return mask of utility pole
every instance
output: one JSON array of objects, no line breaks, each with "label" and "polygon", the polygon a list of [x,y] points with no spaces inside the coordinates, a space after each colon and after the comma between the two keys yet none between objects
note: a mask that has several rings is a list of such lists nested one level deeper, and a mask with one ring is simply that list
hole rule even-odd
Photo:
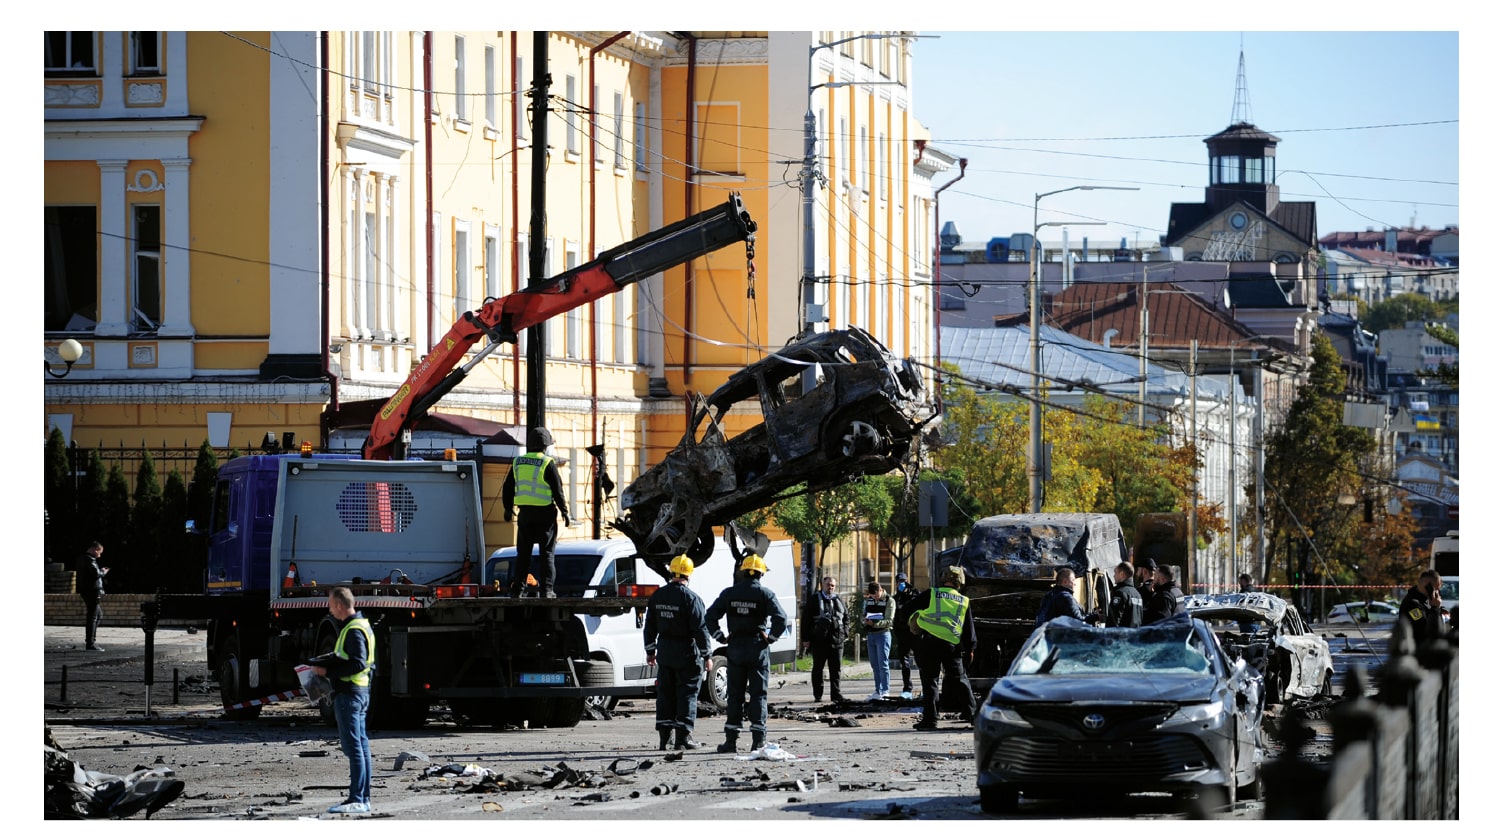
[{"label": "utility pole", "polygon": [[1140,338],[1139,342],[1140,354],[1140,380],[1138,402],[1138,426],[1143,429],[1146,423],[1145,412],[1145,404],[1147,397],[1148,353],[1149,316],[1146,263],[1142,260],[1141,265],[1140,300]]},{"label": "utility pole", "polygon": [[[533,132],[531,210],[529,236],[529,287],[545,280],[546,218],[546,177],[548,150],[547,127],[547,106],[550,77],[548,70],[548,31],[536,31],[533,40],[533,82],[530,94]],[[546,425],[546,324],[544,320],[527,329],[527,387],[527,429]]]},{"label": "utility pole", "polygon": [[1190,363],[1189,367],[1190,385],[1190,438],[1192,442],[1195,459],[1192,481],[1190,509],[1188,513],[1188,553],[1189,567],[1192,571],[1194,580],[1203,580],[1202,573],[1197,564],[1197,531],[1196,514],[1199,496],[1199,468],[1196,462],[1199,456],[1198,443],[1196,397],[1197,399],[1196,376],[1198,341],[1194,338],[1190,343]]}]

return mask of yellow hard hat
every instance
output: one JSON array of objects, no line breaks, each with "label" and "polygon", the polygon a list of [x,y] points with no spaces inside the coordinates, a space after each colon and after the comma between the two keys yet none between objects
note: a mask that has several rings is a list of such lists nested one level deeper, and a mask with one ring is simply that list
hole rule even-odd
[{"label": "yellow hard hat", "polygon": [[668,568],[674,574],[686,577],[690,576],[694,571],[695,566],[691,559],[685,555],[677,555],[670,563]]},{"label": "yellow hard hat", "polygon": [[763,559],[757,554],[752,553],[745,557],[740,566],[740,571],[751,571],[759,573],[763,575],[767,572],[767,567]]}]

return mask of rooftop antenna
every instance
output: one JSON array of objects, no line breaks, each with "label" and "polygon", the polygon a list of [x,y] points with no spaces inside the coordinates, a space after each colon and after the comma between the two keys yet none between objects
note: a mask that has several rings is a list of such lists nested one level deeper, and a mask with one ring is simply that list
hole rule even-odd
[{"label": "rooftop antenna", "polygon": [[1253,124],[1253,119],[1247,85],[1242,34],[1241,42],[1231,125],[1243,124]]}]

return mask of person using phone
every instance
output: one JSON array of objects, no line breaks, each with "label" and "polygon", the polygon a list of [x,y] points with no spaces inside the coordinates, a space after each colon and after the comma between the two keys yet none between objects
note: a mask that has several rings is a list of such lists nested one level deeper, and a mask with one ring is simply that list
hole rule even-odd
[{"label": "person using phone", "polygon": [[1417,584],[1408,591],[1399,608],[1398,624],[1408,624],[1414,641],[1418,646],[1430,639],[1436,639],[1443,635],[1442,615],[1441,578],[1436,569],[1427,569],[1420,574]]}]

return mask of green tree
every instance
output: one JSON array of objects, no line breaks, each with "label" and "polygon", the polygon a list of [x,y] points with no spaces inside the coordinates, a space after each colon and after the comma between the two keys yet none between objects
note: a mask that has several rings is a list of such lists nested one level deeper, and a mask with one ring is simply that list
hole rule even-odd
[{"label": "green tree", "polygon": [[185,532],[184,522],[189,519],[187,486],[180,471],[174,468],[168,475],[163,489],[160,522],[160,540],[163,575],[159,585],[162,590],[176,593],[200,591],[203,581],[195,572],[203,566],[202,554],[195,552],[195,540]]},{"label": "green tree", "polygon": [[[1339,355],[1325,335],[1314,336],[1309,380],[1292,402],[1284,424],[1266,439],[1264,472],[1267,504],[1266,519],[1273,546],[1312,544],[1310,572],[1336,577],[1361,558],[1363,549],[1356,506],[1346,502],[1366,495],[1362,467],[1367,455],[1375,450],[1375,440],[1367,430],[1343,425],[1344,377]],[[1252,477],[1246,490],[1254,490]],[[1282,571],[1273,565],[1273,576]]]},{"label": "green tree", "polygon": [[1092,394],[1084,400],[1085,415],[1079,417],[1080,443],[1076,457],[1081,464],[1097,472],[1102,481],[1094,510],[1116,513],[1130,542],[1134,539],[1135,520],[1142,513],[1184,511],[1191,505],[1191,490],[1197,465],[1197,455],[1192,445],[1173,446],[1169,427],[1163,424],[1142,427],[1136,423],[1136,406]]},{"label": "green tree", "polygon": [[76,540],[76,529],[74,507],[76,499],[67,444],[60,429],[54,427],[48,435],[44,460],[44,504],[46,512],[46,525],[44,535],[44,548],[47,560],[55,562],[72,563],[75,555],[83,547],[72,545]]},{"label": "green tree", "polygon": [[137,592],[153,592],[164,583],[165,573],[161,560],[161,551],[163,492],[150,451],[143,449],[132,498],[130,525],[130,544],[134,562],[131,578]]},{"label": "green tree", "polygon": [[805,485],[800,485],[788,496],[771,505],[771,519],[798,542],[817,546],[816,567],[822,568],[827,549],[833,544],[847,537],[863,522],[873,528],[883,527],[891,514],[891,500],[881,486],[867,476],[835,487],[811,493],[805,492]]},{"label": "green tree", "polygon": [[1423,295],[1414,293],[1402,293],[1370,306],[1366,315],[1368,320],[1362,319],[1362,325],[1367,329],[1377,334],[1383,330],[1403,327],[1407,322],[1416,321],[1424,322],[1441,320],[1444,314],[1443,306]]},{"label": "green tree", "polygon": [[[1444,344],[1455,348],[1459,348],[1459,337],[1457,332],[1445,324],[1435,323],[1425,324],[1425,333]],[[1436,370],[1431,372],[1444,384],[1457,389],[1459,384],[1458,377],[1458,363],[1453,365],[1441,364]]]},{"label": "green tree", "polygon": [[77,517],[78,531],[72,537],[77,546],[72,550],[75,555],[81,553],[90,542],[97,540],[110,550],[118,549],[124,533],[112,533],[104,529],[103,513],[105,508],[107,472],[99,448],[90,450],[86,469],[78,484]]},{"label": "green tree", "polygon": [[191,481],[188,487],[188,519],[194,520],[198,529],[208,529],[213,494],[218,470],[218,462],[216,454],[209,441],[205,439],[199,449]]},{"label": "green tree", "polygon": [[[870,479],[892,500],[891,513],[883,525],[872,525],[871,530],[889,546],[899,568],[910,572],[910,562],[919,543],[931,537],[961,537],[967,534],[973,521],[966,512],[977,507],[977,502],[966,495],[966,483],[962,475],[955,471],[943,472],[923,468],[912,478],[910,472],[895,472]],[[948,525],[937,528],[924,527],[920,524],[921,488],[925,482],[941,482],[949,489],[944,501]]]},{"label": "green tree", "polygon": [[107,473],[100,514],[97,520],[99,529],[104,536],[98,540],[108,546],[112,540],[116,545],[114,553],[119,562],[110,565],[112,570],[105,591],[124,592],[133,592],[139,582],[142,561],[135,554],[131,543],[129,486],[121,464],[116,461],[111,463]]}]

